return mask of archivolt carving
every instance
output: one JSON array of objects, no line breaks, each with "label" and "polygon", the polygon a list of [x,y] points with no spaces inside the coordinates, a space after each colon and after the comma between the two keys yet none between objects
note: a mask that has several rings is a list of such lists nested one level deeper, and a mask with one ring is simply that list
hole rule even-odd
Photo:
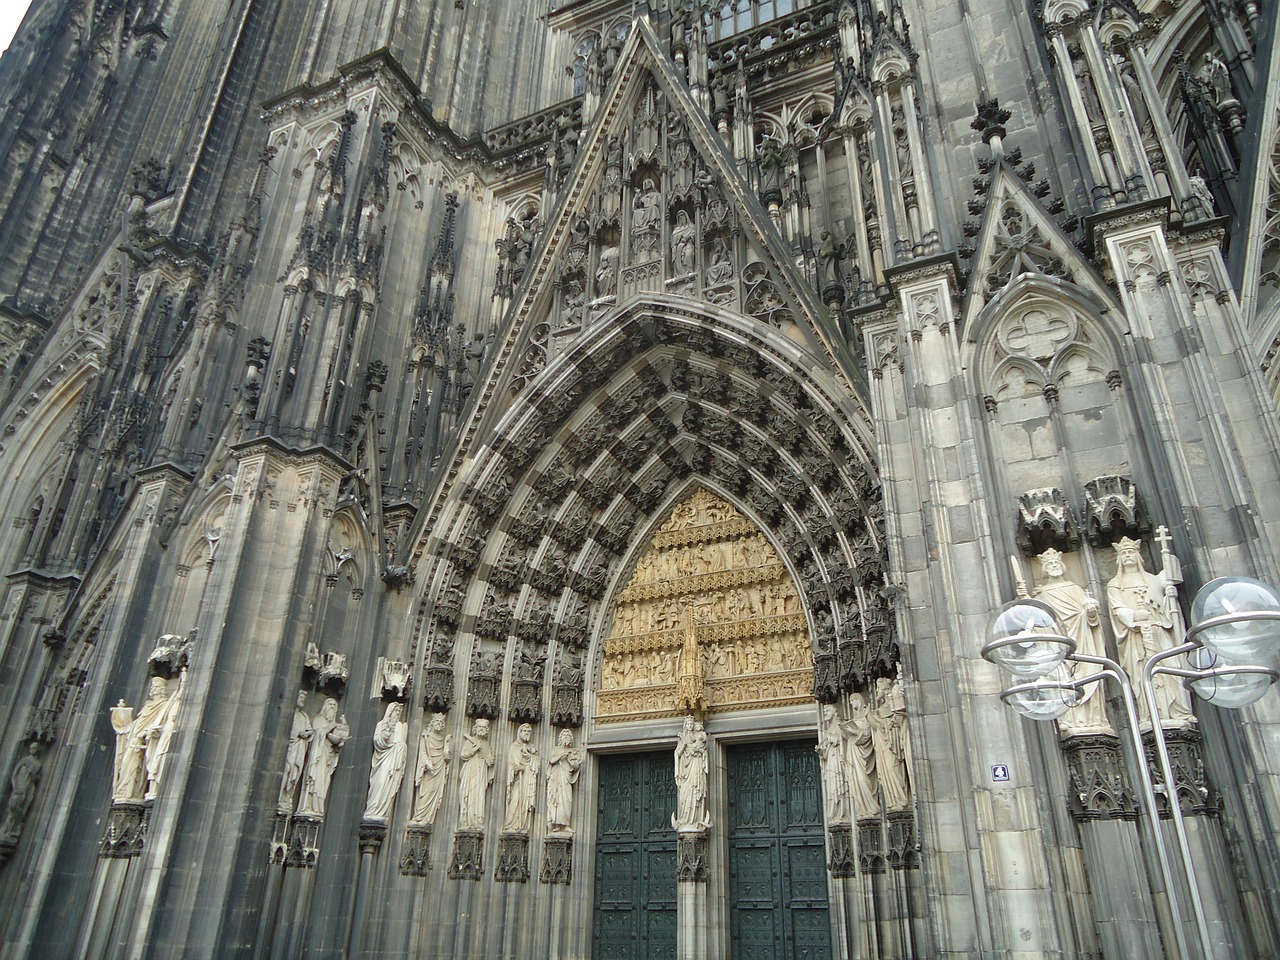
[{"label": "archivolt carving", "polygon": [[704,696],[709,711],[806,701],[812,682],[812,656],[798,591],[787,570],[761,532],[726,501],[700,487],[674,509],[636,565],[631,581],[619,595],[612,628],[605,645],[597,707],[601,721],[677,714],[677,684],[690,672],[705,680]]}]

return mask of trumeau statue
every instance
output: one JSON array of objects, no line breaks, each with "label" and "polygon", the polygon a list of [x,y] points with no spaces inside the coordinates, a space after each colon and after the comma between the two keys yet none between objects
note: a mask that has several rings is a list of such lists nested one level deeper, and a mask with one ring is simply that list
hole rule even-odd
[{"label": "trumeau statue", "polygon": [[537,783],[540,771],[540,760],[538,752],[532,741],[532,727],[526,722],[519,727],[516,738],[509,749],[506,779],[506,791],[503,833],[528,833],[535,804]]},{"label": "trumeau statue", "polygon": [[569,836],[573,835],[572,820],[574,787],[577,782],[584,755],[582,749],[574,746],[572,729],[561,730],[555,747],[551,750],[548,760],[547,783],[547,832],[552,835]]},{"label": "trumeau statue", "polygon": [[184,669],[176,694],[169,696],[168,681],[162,677],[153,677],[149,686],[149,696],[137,714],[121,700],[111,711],[112,726],[116,733],[116,752],[112,797],[114,802],[137,802],[155,800],[166,756],[170,746],[186,676]]},{"label": "trumeau statue", "polygon": [[277,808],[279,812],[286,815],[292,813],[296,799],[296,792],[305,767],[308,749],[313,733],[310,717],[306,713],[308,694],[306,690],[300,690],[297,698]]},{"label": "trumeau statue", "polygon": [[844,735],[836,708],[833,704],[823,704],[820,709],[819,741],[815,749],[819,755],[823,782],[825,820],[828,825],[849,823],[849,780],[846,769]]},{"label": "trumeau statue", "polygon": [[844,743],[846,754],[846,765],[854,816],[860,820],[879,816],[878,783],[876,768],[876,754],[870,705],[863,694],[856,692],[849,694],[850,718],[843,723]]},{"label": "trumeau statue", "polygon": [[494,756],[489,741],[489,722],[484,719],[476,719],[470,735],[464,735],[459,754],[462,762],[459,780],[459,806],[458,827],[462,830],[483,830],[489,787],[493,779]]},{"label": "trumeau statue", "polygon": [[672,818],[673,828],[680,832],[703,831],[711,825],[707,804],[709,765],[708,738],[701,722],[690,716],[686,716],[674,753],[677,794],[677,809]]},{"label": "trumeau statue", "polygon": [[[1065,578],[1065,565],[1062,554],[1052,547],[1038,556],[1044,580],[1035,588],[1035,598],[1047,604],[1057,616],[1067,636],[1075,641],[1077,652],[1093,656],[1105,656],[1105,645],[1101,627],[1100,604],[1079,585]],[[1058,721],[1061,729],[1065,734],[1109,733],[1113,731],[1106,714],[1104,693],[1100,684],[1092,684],[1082,692],[1084,700]],[[1077,665],[1086,673],[1094,671],[1093,665]]]},{"label": "trumeau statue", "polygon": [[306,764],[297,811],[297,815],[320,818],[324,816],[327,798],[341,750],[352,734],[344,716],[338,716],[338,702],[329,697],[312,720],[312,740]]},{"label": "trumeau statue", "polygon": [[[1127,536],[1113,545],[1117,555],[1117,572],[1107,585],[1107,599],[1122,664],[1136,683],[1151,656],[1184,642],[1186,631],[1178,601],[1177,585],[1181,583],[1181,568],[1177,559],[1167,548],[1168,540],[1167,529],[1159,527],[1157,539],[1162,545],[1162,571],[1153,575],[1145,569],[1139,550],[1140,544]],[[1176,678],[1161,675],[1155,678],[1155,689],[1160,718],[1163,726],[1185,726],[1195,723],[1188,692]],[[1146,697],[1138,698],[1141,723],[1150,727],[1151,721]]]},{"label": "trumeau statue", "polygon": [[879,701],[871,717],[871,732],[875,748],[877,773],[884,798],[885,809],[890,812],[910,809],[911,795],[909,768],[909,751],[906,727],[906,708],[901,679],[882,678],[876,681],[876,692]]},{"label": "trumeau statue", "polygon": [[415,777],[416,794],[410,822],[420,824],[433,824],[442,801],[452,754],[451,738],[445,732],[445,715],[434,714],[421,735]]},{"label": "trumeau statue", "polygon": [[375,727],[373,753],[367,801],[363,816],[365,820],[388,820],[405,771],[407,759],[407,723],[404,719],[404,704],[393,701],[387,706],[384,717]]}]

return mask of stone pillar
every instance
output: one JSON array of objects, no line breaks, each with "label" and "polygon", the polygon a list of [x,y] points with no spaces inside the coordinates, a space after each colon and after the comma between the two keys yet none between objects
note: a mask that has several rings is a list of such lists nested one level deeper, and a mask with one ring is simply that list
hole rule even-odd
[{"label": "stone pillar", "polygon": [[713,921],[708,885],[710,875],[708,859],[708,831],[704,829],[685,829],[677,833],[677,878],[678,882],[677,907],[677,960],[709,960],[710,927]]},{"label": "stone pillar", "polygon": [[1116,869],[1117,864],[1142,865],[1152,853],[1144,849],[1137,832],[1138,796],[1128,783],[1118,738],[1110,734],[1070,736],[1060,741],[1067,763],[1070,788],[1069,807],[1081,838],[1095,920],[1103,956],[1158,956],[1161,951],[1160,934],[1152,904],[1152,889],[1140,869]]}]

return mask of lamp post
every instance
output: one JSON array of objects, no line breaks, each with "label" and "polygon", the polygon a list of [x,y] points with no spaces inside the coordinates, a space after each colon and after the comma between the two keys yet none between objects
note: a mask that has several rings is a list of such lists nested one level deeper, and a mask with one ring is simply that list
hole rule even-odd
[{"label": "lamp post", "polygon": [[[1193,626],[1182,644],[1150,657],[1138,679],[1151,716],[1153,741],[1165,789],[1203,960],[1213,960],[1212,942],[1160,718],[1155,686],[1157,675],[1180,676],[1200,698],[1223,708],[1237,709],[1259,700],[1280,675],[1274,665],[1280,650],[1280,593],[1258,580],[1236,577],[1215,579],[1200,590],[1192,605]],[[1081,701],[1080,690],[1107,677],[1121,689],[1126,725],[1137,762],[1141,797],[1161,879],[1167,894],[1170,931],[1164,931],[1166,943],[1172,939],[1182,960],[1192,960],[1169,854],[1161,829],[1154,785],[1146,759],[1133,680],[1120,664],[1106,657],[1076,653],[1074,641],[1065,636],[1054,612],[1044,603],[1024,597],[1005,605],[992,619],[981,656],[1008,671],[1018,682],[1001,693],[1001,700],[1022,714],[1036,720],[1056,720]],[[1068,660],[1100,668],[1085,676],[1072,678],[1063,664]],[[1187,668],[1165,664],[1181,655],[1188,658]]]}]

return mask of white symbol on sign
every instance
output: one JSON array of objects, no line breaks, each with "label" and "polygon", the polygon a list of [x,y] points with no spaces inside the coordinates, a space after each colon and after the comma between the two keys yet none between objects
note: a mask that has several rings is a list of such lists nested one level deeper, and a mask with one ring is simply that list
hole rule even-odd
[{"label": "white symbol on sign", "polygon": [[1009,767],[1004,764],[996,764],[991,767],[993,781],[998,782],[1007,782],[1010,778]]}]

